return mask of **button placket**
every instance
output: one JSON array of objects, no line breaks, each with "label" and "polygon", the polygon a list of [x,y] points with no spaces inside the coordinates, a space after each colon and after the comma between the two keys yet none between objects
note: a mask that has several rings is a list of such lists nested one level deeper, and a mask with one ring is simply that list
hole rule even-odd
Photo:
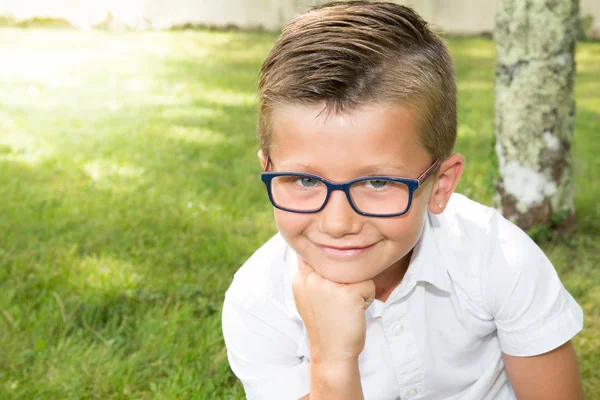
[{"label": "button placket", "polygon": [[400,388],[401,399],[406,400],[419,397],[423,392],[418,388],[423,385],[424,379],[423,367],[418,352],[418,348],[415,336],[411,329],[410,321],[407,317],[407,305],[405,301],[401,301],[390,306],[382,316],[382,320],[386,337],[392,358],[392,363],[398,384]]},{"label": "button placket", "polygon": [[410,386],[401,391],[401,399],[405,400],[416,399],[421,398],[423,393],[424,393],[424,388],[422,383],[417,384],[411,387],[412,386]]}]

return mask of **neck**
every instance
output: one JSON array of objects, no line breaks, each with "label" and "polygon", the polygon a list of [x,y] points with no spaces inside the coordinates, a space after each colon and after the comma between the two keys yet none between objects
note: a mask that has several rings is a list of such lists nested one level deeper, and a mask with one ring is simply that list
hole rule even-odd
[{"label": "neck", "polygon": [[392,292],[401,282],[409,266],[413,250],[412,249],[409,253],[375,277],[373,278],[376,288],[376,294],[375,298],[383,302],[386,302]]}]

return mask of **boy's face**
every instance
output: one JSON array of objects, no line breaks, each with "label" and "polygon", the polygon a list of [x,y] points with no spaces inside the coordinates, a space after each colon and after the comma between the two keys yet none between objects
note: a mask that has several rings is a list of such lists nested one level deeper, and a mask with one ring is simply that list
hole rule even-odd
[{"label": "boy's face", "polygon": [[[417,178],[434,163],[428,153],[418,144],[416,118],[404,107],[397,105],[371,105],[343,114],[326,115],[322,105],[314,106],[286,105],[275,110],[272,118],[273,136],[269,168],[272,172],[297,172],[314,174],[331,181],[340,182],[371,175]],[[329,280],[341,283],[352,283],[372,279],[391,266],[406,266],[410,252],[421,235],[427,208],[431,206],[432,212],[441,212],[434,198],[439,185],[438,178],[433,175],[414,194],[409,211],[402,216],[387,218],[365,217],[354,212],[343,191],[333,191],[324,209],[314,214],[299,214],[274,209],[275,220],[280,233],[298,255],[308,262],[320,275]]]}]

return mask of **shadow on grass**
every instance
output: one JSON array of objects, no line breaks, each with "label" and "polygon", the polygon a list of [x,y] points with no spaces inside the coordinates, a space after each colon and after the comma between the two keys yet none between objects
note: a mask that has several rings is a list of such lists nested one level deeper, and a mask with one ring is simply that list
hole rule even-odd
[{"label": "shadow on grass", "polygon": [[[246,106],[225,106],[196,101],[190,107],[220,109],[221,113],[199,119],[194,117],[152,118],[137,131],[104,131],[101,138],[88,138],[84,145],[76,135],[64,137],[54,145],[47,158],[29,161],[26,155],[4,146],[0,163],[1,175],[0,230],[7,233],[0,241],[0,289],[3,293],[1,307],[16,326],[3,326],[1,330],[11,348],[2,349],[6,363],[0,369],[16,373],[33,362],[44,363],[43,351],[34,350],[43,336],[48,349],[73,339],[111,349],[104,358],[109,366],[112,358],[122,360],[129,369],[133,366],[125,361],[132,354],[144,354],[154,362],[162,357],[159,350],[171,342],[175,354],[160,368],[153,368],[141,374],[147,382],[175,379],[173,373],[183,368],[196,370],[195,389],[213,385],[220,394],[232,390],[234,379],[227,366],[219,324],[221,301],[234,272],[273,227],[268,220],[269,208],[258,175],[258,161],[245,151],[256,140],[246,132],[253,128],[253,118],[243,117],[252,111]],[[177,127],[190,131],[198,127],[224,138],[220,140],[192,140],[188,137],[173,134]],[[237,116],[237,132],[228,132],[231,128],[223,114]],[[165,112],[166,107],[146,108],[142,114],[152,116]],[[84,381],[81,390],[97,391],[92,381]],[[57,363],[67,370],[72,360],[65,359]],[[195,349],[193,362],[183,349]],[[44,381],[46,372],[39,370],[37,380]],[[100,375],[112,374],[98,366]],[[109,387],[105,394],[122,390]],[[160,324],[166,321],[173,325],[170,329]],[[139,172],[131,175],[124,166]],[[24,332],[27,337],[15,344]]]}]

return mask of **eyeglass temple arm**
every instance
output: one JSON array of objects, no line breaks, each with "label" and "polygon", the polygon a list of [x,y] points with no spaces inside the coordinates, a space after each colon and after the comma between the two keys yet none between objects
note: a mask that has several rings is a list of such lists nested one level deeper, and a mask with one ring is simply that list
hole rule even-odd
[{"label": "eyeglass temple arm", "polygon": [[439,163],[439,160],[437,160],[420,176],[417,179],[419,183],[419,186],[421,186],[426,179],[434,172]]}]

